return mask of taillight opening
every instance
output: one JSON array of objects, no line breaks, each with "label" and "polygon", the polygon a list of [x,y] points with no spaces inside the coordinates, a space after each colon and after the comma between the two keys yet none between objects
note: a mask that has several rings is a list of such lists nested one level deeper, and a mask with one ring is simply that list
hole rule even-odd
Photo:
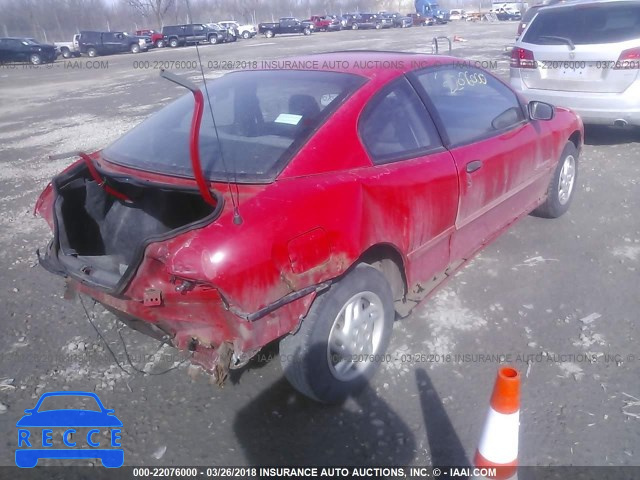
[{"label": "taillight opening", "polygon": [[520,47],[516,47],[512,49],[510,64],[511,67],[516,68],[536,68],[536,63],[533,52],[529,50]]}]

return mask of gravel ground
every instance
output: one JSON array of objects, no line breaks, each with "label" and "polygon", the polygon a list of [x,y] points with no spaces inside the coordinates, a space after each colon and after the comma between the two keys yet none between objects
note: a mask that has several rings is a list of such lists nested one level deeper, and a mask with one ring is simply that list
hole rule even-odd
[{"label": "gravel ground", "polygon": [[[196,370],[174,362],[173,350],[126,328],[121,334],[136,367],[156,372],[177,366],[163,375],[128,374],[119,368],[88,321],[80,303],[63,299],[63,281],[36,265],[35,249],[45,245],[50,235],[44,221],[31,217],[34,201],[51,176],[66,166],[68,160],[48,161],[46,155],[75,149],[99,149],[180,94],[181,89],[159,78],[158,67],[175,61],[173,71],[198,81],[195,48],[157,50],[142,54],[99,57],[106,68],[86,68],[87,58],[40,68],[0,67],[0,266],[5,272],[0,283],[0,435],[6,448],[0,449],[0,465],[12,465],[17,439],[15,423],[43,392],[65,389],[95,391],[122,421],[126,465],[288,465],[295,464],[402,465],[465,464],[473,456],[488,405],[488,398],[500,358],[513,362],[523,375],[520,460],[522,465],[640,465],[640,386],[637,373],[640,351],[637,347],[638,289],[640,254],[640,133],[626,130],[588,129],[575,200],[569,213],[556,221],[527,217],[492,244],[409,317],[396,323],[390,356],[365,393],[339,407],[321,407],[294,392],[283,378],[274,346],[243,370],[234,372],[228,385],[220,390]],[[199,48],[207,78],[222,74],[214,62],[258,61],[305,53],[350,49],[368,49],[430,52],[432,36],[462,36],[466,41],[453,43],[455,56],[496,63],[498,76],[508,76],[508,58],[503,48],[513,40],[516,23],[462,24],[386,31],[352,31],[254,40]],[[129,373],[114,316],[87,302],[96,325]],[[409,354],[425,354],[425,362],[405,360]]]}]

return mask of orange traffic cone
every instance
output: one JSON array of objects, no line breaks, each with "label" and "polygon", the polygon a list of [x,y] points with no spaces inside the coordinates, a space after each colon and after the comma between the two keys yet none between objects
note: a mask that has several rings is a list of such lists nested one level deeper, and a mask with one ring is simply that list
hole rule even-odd
[{"label": "orange traffic cone", "polygon": [[479,444],[474,459],[474,466],[480,469],[484,478],[503,479],[517,478],[520,395],[520,375],[514,367],[504,366],[499,369],[490,402],[490,407]]}]

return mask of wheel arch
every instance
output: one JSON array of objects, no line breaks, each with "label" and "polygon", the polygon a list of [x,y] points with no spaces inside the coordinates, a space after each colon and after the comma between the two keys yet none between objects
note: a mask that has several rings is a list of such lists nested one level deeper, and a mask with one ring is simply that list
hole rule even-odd
[{"label": "wheel arch", "polygon": [[580,151],[581,149],[582,144],[583,140],[581,131],[576,130],[570,135],[568,140],[573,143],[577,150]]},{"label": "wheel arch", "polygon": [[395,246],[385,243],[380,243],[370,247],[354,262],[354,266],[363,263],[368,264],[380,271],[386,278],[391,288],[394,300],[402,300],[406,294],[408,289],[405,268],[405,262],[400,252]]}]

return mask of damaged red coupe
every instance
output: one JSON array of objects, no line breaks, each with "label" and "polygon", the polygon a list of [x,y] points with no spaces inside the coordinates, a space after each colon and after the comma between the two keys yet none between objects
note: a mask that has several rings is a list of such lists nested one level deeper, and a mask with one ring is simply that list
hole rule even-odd
[{"label": "damaged red coupe", "polygon": [[531,212],[550,218],[564,214],[573,197],[583,133],[582,121],[571,111],[539,102],[528,103],[488,72],[451,57],[372,52],[344,52],[309,56],[320,68],[313,70],[255,70],[230,73],[199,88],[170,74],[164,74],[192,91],[163,109],[106,148],[88,155],[78,151],[79,160],[53,179],[37,202],[36,211],[47,220],[55,235],[39,261],[47,270],[67,278],[70,286],[100,302],[133,327],[169,341],[222,380],[230,369],[242,366],[264,346],[278,340],[284,375],[298,391],[321,402],[339,402],[362,387],[376,370],[389,343],[395,315],[405,316],[429,292],[517,219]]}]

